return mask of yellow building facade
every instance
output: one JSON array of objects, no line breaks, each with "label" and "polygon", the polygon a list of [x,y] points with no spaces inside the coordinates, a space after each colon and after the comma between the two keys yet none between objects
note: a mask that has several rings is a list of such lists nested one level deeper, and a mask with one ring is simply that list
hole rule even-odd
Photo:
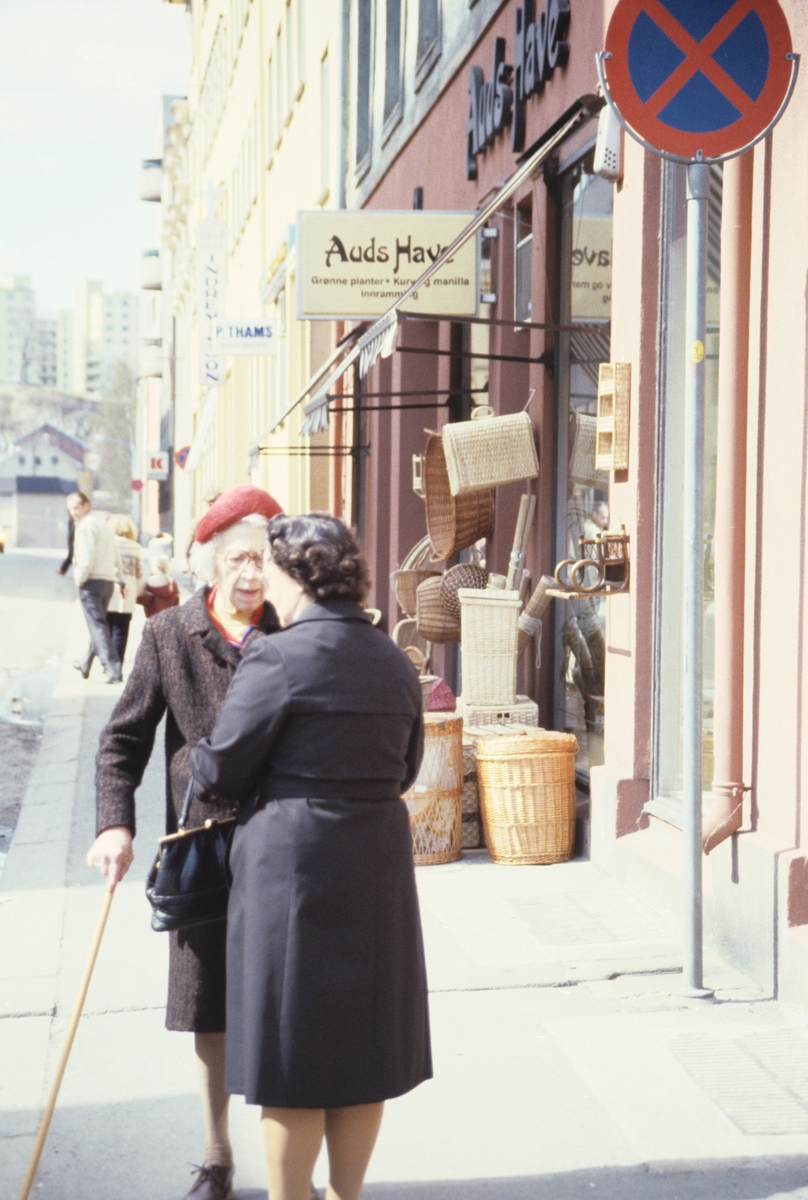
[{"label": "yellow building facade", "polygon": [[[269,431],[332,348],[333,324],[297,321],[295,225],[298,210],[339,206],[344,153],[342,73],[343,5],[341,0],[202,0],[191,7],[191,66],[187,105],[169,134],[171,146],[162,163],[167,185],[163,207],[164,247],[173,324],[174,449],[192,448],[186,467],[174,472],[175,544],[181,551],[210,491],[249,481],[267,488],[290,513],[328,507],[328,458],[308,455],[309,441],[299,439],[300,409],[276,431]],[[219,365],[219,386],[207,386],[203,249],[206,227],[220,230],[224,276],[217,294],[218,315],[230,321],[270,321],[273,328],[274,354],[226,355]]]}]

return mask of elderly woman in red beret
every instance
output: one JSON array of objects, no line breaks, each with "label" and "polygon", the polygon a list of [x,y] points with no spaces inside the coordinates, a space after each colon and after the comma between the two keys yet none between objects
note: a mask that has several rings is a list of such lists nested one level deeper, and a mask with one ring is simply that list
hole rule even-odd
[{"label": "elderly woman in red beret", "polygon": [[[191,555],[192,572],[209,582],[181,606],[161,612],[146,623],[131,676],[100,739],[96,770],[97,838],[91,853],[113,890],[133,862],[132,844],[136,829],[134,797],[152,752],[157,728],[164,716],[167,774],[166,833],[174,833],[191,776],[190,749],[211,733],[244,649],[278,629],[277,613],[265,599],[263,567],[268,521],[282,510],[276,501],[264,490],[243,484],[223,492],[199,522]],[[170,962],[166,1028],[194,1033],[206,1131],[205,1158],[188,1196],[196,1200],[225,1200],[232,1192],[233,1160],[228,1131],[228,1098],[224,1085],[225,1035],[225,920],[170,934]],[[227,802],[201,804],[193,802],[189,825],[202,824],[206,818],[231,815]]]}]

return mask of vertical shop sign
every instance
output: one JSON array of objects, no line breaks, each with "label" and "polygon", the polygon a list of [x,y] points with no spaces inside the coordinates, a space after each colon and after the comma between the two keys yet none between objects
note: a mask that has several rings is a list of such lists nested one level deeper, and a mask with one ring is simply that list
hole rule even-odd
[{"label": "vertical shop sign", "polygon": [[196,254],[197,306],[200,356],[199,373],[201,389],[216,387],[225,382],[225,367],[224,354],[220,353],[216,345],[215,326],[224,316],[224,293],[228,239],[228,228],[225,223],[214,218],[210,218],[196,225]]},{"label": "vertical shop sign", "polygon": [[627,132],[649,151],[687,165],[686,380],[683,399],[684,479],[682,756],[683,798],[683,992],[690,997],[712,997],[703,980],[702,827],[704,560],[704,453],[707,292],[707,248],[710,165],[748,150],[776,124],[789,102],[796,80],[799,57],[792,53],[789,26],[777,0],[699,0],[698,4],[682,4],[677,0],[618,0],[608,27],[605,50],[596,56],[603,94]]},{"label": "vertical shop sign", "polygon": [[506,49],[505,38],[495,38],[491,79],[485,83],[482,67],[471,66],[469,81],[469,114],[466,129],[466,178],[472,180],[477,179],[477,158],[507,125],[512,124],[512,149],[515,154],[524,150],[526,102],[531,95],[539,93],[558,67],[565,67],[569,56],[569,45],[566,39],[570,21],[570,0],[538,0],[543,11],[537,11],[536,0],[524,0],[524,4],[515,10],[514,64],[505,62]]}]

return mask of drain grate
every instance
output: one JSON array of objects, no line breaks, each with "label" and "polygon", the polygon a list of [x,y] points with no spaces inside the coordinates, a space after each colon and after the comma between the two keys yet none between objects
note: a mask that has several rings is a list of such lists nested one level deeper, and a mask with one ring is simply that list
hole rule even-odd
[{"label": "drain grate", "polygon": [[735,1039],[723,1038],[717,1040],[702,1036],[680,1038],[671,1043],[671,1050],[697,1084],[745,1135],[808,1134],[808,1043],[795,1031],[781,1031]]}]

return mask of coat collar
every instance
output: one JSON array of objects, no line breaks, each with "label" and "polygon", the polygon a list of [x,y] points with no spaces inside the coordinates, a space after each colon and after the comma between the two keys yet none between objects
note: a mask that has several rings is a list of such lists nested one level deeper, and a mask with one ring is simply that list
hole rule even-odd
[{"label": "coat collar", "polygon": [[351,599],[337,597],[322,601],[316,601],[305,608],[286,629],[291,629],[305,621],[320,620],[359,620],[369,623],[373,620],[359,604]]},{"label": "coat collar", "polygon": [[[242,653],[229,643],[212,624],[208,615],[207,600],[210,590],[209,585],[200,589],[180,607],[187,634],[201,636],[203,645],[217,657],[236,664],[240,659]],[[243,649],[253,641],[259,631],[265,635],[275,632],[280,626],[273,606],[265,601],[263,618],[245,641]]]}]

